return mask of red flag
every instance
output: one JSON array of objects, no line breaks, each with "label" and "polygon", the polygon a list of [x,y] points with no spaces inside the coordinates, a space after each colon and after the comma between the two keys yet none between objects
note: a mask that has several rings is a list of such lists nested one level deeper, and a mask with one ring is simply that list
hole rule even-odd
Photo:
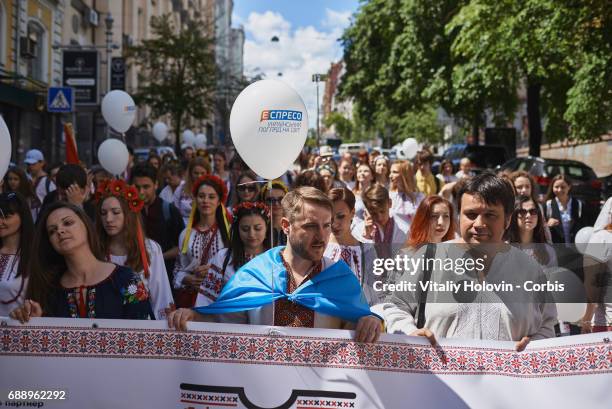
[{"label": "red flag", "polygon": [[65,145],[66,143],[66,164],[79,164],[79,160],[76,142],[74,137],[72,124],[68,122],[64,124],[64,131],[66,140]]}]

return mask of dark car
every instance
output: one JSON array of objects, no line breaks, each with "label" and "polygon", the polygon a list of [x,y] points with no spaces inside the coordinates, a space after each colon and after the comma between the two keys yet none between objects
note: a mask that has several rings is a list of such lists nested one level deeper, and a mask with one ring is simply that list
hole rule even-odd
[{"label": "dark car", "polygon": [[527,157],[515,158],[503,164],[500,168],[500,170],[514,171],[521,170],[525,171],[532,175],[539,187],[541,196],[545,196],[548,191],[552,178],[559,174],[563,174],[569,177],[572,185],[571,194],[575,197],[584,201],[587,205],[585,216],[590,225],[594,223],[596,217],[601,207],[603,200],[602,181],[598,179],[592,168],[581,162],[572,160],[560,159],[551,159],[529,156]]},{"label": "dark car", "polygon": [[493,169],[505,163],[509,159],[509,155],[505,147],[501,145],[478,145],[456,144],[446,149],[442,158],[450,160],[453,164],[454,169],[459,169],[459,164],[462,158],[468,157],[475,167],[481,169]]}]

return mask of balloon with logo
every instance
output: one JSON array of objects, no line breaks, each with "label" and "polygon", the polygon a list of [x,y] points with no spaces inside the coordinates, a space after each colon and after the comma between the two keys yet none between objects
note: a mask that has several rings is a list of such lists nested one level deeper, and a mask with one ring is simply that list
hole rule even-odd
[{"label": "balloon with logo", "polygon": [[194,142],[196,150],[197,149],[206,149],[207,144],[206,135],[202,133],[200,133],[195,135],[195,142]]},{"label": "balloon with logo", "polygon": [[153,125],[152,132],[154,137],[157,141],[161,143],[167,137],[168,133],[168,128],[166,124],[162,122],[158,122]]},{"label": "balloon with logo", "polygon": [[0,114],[0,178],[3,178],[10,164],[11,153],[12,151],[12,146],[10,134],[7,125]]},{"label": "balloon with logo", "polygon": [[98,160],[103,168],[113,175],[120,175],[126,170],[129,160],[129,153],[125,144],[120,140],[111,138],[104,141],[98,148]]},{"label": "balloon with logo", "polygon": [[183,131],[182,137],[183,143],[185,143],[193,147],[195,144],[195,135],[192,130],[186,129],[187,130]]},{"label": "balloon with logo", "polygon": [[404,156],[408,159],[413,159],[416,155],[418,151],[418,144],[415,138],[408,138],[402,142],[402,149]]},{"label": "balloon with logo", "polygon": [[119,90],[113,90],[106,94],[103,99],[101,108],[104,119],[113,129],[121,133],[126,132],[134,122],[136,115],[136,107],[134,102],[130,95],[123,91]]},{"label": "balloon with logo", "polygon": [[250,168],[263,178],[274,179],[284,174],[295,160],[305,144],[308,128],[308,116],[303,100],[295,90],[285,83],[277,80],[260,80],[250,85],[241,92],[234,102],[230,116],[230,128],[232,140],[240,156]]}]

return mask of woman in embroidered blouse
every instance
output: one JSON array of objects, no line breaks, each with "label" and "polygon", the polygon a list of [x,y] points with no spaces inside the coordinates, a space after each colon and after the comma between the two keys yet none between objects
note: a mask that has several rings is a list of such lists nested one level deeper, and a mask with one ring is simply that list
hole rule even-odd
[{"label": "woman in embroidered blouse", "polygon": [[410,225],[420,202],[424,199],[425,195],[421,192],[417,192],[413,169],[409,161],[397,161],[392,164],[389,175],[390,183],[389,195],[391,200],[391,212],[405,221]]},{"label": "woman in embroidered blouse", "polygon": [[24,304],[11,312],[11,317],[26,323],[30,318],[43,316],[54,317],[124,319],[147,319],[151,310],[146,289],[141,279],[129,268],[106,262],[100,248],[95,231],[88,217],[81,208],[64,202],[54,202],[43,212],[37,225],[32,247],[32,254],[30,276]]},{"label": "woman in embroidered blouse", "polygon": [[230,244],[229,235],[229,217],[223,204],[227,198],[227,190],[224,182],[216,176],[208,175],[200,177],[195,183],[192,192],[195,197],[195,203],[186,228],[179,237],[180,252],[175,265],[174,277],[175,299],[177,307],[189,308],[194,306],[198,291],[207,274],[212,260],[219,251]]},{"label": "woman in embroidered blouse", "polygon": [[194,184],[196,180],[203,176],[211,173],[211,167],[209,161],[203,157],[196,157],[190,161],[186,177],[185,183],[176,188],[174,192],[174,203],[184,220],[185,225],[187,225],[192,208],[193,195],[192,193]]},{"label": "woman in embroidered blouse", "polygon": [[30,209],[31,215],[35,222],[41,207],[41,203],[37,195],[31,182],[27,177],[24,171],[19,168],[15,167],[8,170],[4,177],[3,184],[3,192],[18,192],[26,201]]},{"label": "woman in embroidered blouse", "polygon": [[8,316],[9,312],[16,308],[23,303],[28,281],[28,270],[25,262],[21,263],[21,260],[29,261],[31,254],[31,240],[34,234],[34,225],[30,211],[30,207],[25,198],[18,193],[12,192],[0,194],[0,316]]},{"label": "woman in embroidered blouse", "polygon": [[510,220],[510,224],[506,233],[507,241],[511,244],[516,245],[532,257],[542,265],[547,267],[551,267],[557,265],[557,261],[555,253],[552,247],[547,244],[544,228],[545,222],[542,214],[537,203],[529,196],[518,196],[515,203],[515,208]]},{"label": "woman in embroidered blouse", "polygon": [[220,250],[212,260],[206,277],[202,283],[195,303],[196,307],[209,305],[216,300],[223,287],[239,268],[256,256],[262,253],[270,248],[269,227],[269,208],[262,202],[245,202],[233,208],[234,217],[231,229],[231,247]]},{"label": "woman in embroidered blouse", "polygon": [[[96,210],[96,230],[101,243],[103,254],[107,255],[108,260],[118,265],[127,266],[137,272],[144,283],[150,295],[150,302],[153,309],[153,314],[156,319],[164,319],[166,309],[171,307],[174,303],[161,248],[157,242],[144,237],[139,213],[143,205],[135,188],[122,181],[116,180],[100,186],[96,194],[97,203]],[[146,254],[141,253],[138,229],[141,229],[140,236],[144,241],[143,243],[146,250]],[[134,200],[128,201],[125,196],[129,189]],[[113,191],[113,187],[118,187],[117,192]]]},{"label": "woman in embroidered blouse", "polygon": [[[538,187],[531,175],[524,171],[515,171],[510,174],[510,180],[515,190],[515,194],[518,196],[526,196],[531,197],[532,201],[536,204],[542,215],[542,218],[545,219],[545,215],[544,210],[539,201],[538,194]],[[546,241],[548,243],[552,243],[551,233],[548,225],[544,221],[543,225]]]},{"label": "woman in embroidered blouse", "polygon": [[364,268],[360,243],[351,233],[351,226],[354,215],[355,197],[351,191],[346,188],[333,188],[327,195],[333,204],[332,233],[325,251],[324,256],[336,261],[343,259],[362,283]]},{"label": "woman in embroidered blouse", "polygon": [[550,229],[553,243],[564,243],[569,244],[574,242],[575,235],[580,229],[586,225],[583,219],[583,202],[570,195],[571,189],[571,183],[567,176],[560,174],[553,178],[549,188],[546,204],[546,210],[547,224]]}]

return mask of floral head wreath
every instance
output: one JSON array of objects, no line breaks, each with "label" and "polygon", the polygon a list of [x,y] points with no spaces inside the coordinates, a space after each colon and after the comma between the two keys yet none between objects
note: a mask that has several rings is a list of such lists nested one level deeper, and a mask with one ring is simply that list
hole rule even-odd
[{"label": "floral head wreath", "polygon": [[95,194],[95,201],[98,202],[108,197],[115,196],[113,197],[123,198],[128,204],[129,210],[135,213],[139,213],[144,206],[144,201],[140,196],[137,189],[134,185],[129,185],[124,181],[120,179],[115,179],[111,180],[100,182]]},{"label": "floral head wreath", "polygon": [[[106,198],[111,197],[123,198],[127,203],[130,210],[134,213],[139,213],[144,206],[144,201],[140,196],[137,189],[134,185],[128,185],[124,180],[118,179],[107,180],[100,182],[95,194],[95,201],[98,203]],[[145,277],[148,278],[150,274],[148,260],[146,254],[143,230],[138,216],[136,219],[137,224],[136,228],[139,251],[142,262]]]},{"label": "floral head wreath", "polygon": [[218,177],[214,175],[204,175],[197,179],[193,186],[192,193],[195,198],[199,189],[205,182],[211,183],[218,187],[222,193],[220,202],[224,204],[227,200],[228,193],[226,185],[224,181]]},{"label": "floral head wreath", "polygon": [[246,201],[239,204],[233,207],[232,212],[234,216],[234,222],[238,221],[238,213],[243,209],[254,209],[262,216],[266,219],[270,219],[270,211],[268,206],[262,202],[250,202]]}]

